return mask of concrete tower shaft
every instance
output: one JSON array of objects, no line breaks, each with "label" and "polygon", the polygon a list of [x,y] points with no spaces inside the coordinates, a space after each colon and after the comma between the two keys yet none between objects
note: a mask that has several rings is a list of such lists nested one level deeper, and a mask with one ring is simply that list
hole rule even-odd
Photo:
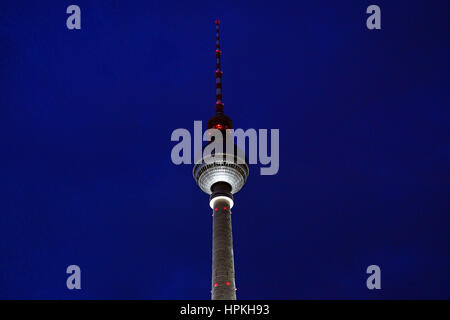
[{"label": "concrete tower shaft", "polygon": [[213,233],[212,256],[212,292],[211,296],[212,300],[236,300],[236,292],[234,266],[233,245],[231,219],[231,215],[230,202],[225,198],[220,198],[214,202],[213,215]]}]

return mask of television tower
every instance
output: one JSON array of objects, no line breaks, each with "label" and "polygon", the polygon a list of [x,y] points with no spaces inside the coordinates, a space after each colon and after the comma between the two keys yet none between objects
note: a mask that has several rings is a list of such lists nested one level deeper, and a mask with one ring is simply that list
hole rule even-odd
[{"label": "television tower", "polygon": [[[233,144],[231,153],[226,147],[226,141],[233,138],[227,129],[232,129],[232,120],[223,113],[222,88],[221,52],[219,38],[219,20],[216,20],[216,69],[215,73],[216,85],[216,114],[207,121],[207,129],[218,129],[222,134],[224,145],[223,151],[204,157],[195,163],[193,170],[193,176],[201,190],[210,195],[210,206],[213,211],[212,276],[211,300],[236,300],[236,293],[233,246],[231,219],[231,209],[234,204],[233,195],[241,189],[245,183],[249,173],[249,168],[244,153]],[[213,142],[212,140],[207,145]]]}]

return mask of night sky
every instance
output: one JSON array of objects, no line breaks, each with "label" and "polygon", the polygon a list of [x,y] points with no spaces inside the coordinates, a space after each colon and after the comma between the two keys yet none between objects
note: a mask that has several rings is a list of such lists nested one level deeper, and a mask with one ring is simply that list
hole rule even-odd
[{"label": "night sky", "polygon": [[[252,165],[246,186],[234,196],[233,227],[237,299],[375,299],[450,298],[450,227],[449,38],[449,1],[274,1],[270,3],[243,1],[17,1],[0,2],[0,299],[210,299],[212,220],[208,197],[194,183],[191,165],[174,165],[171,161],[171,131],[181,127],[193,132],[193,120],[205,121],[214,113],[215,91],[215,19],[221,19],[221,44],[223,51],[223,92],[226,114],[233,119],[235,128],[280,129],[280,171],[274,176],[260,176],[259,165]],[[82,269],[82,290],[66,289],[66,268],[73,263]],[[366,8],[373,3],[381,6],[381,30],[366,29]],[[73,3],[81,7],[81,30],[66,29],[66,8]],[[366,289],[366,267],[373,264],[381,266],[381,290]]]}]

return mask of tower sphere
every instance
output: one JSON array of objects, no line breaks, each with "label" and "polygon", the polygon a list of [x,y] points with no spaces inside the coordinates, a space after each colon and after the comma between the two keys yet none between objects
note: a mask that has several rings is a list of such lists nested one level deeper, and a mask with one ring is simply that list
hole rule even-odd
[{"label": "tower sphere", "polygon": [[[246,181],[249,173],[249,169],[247,160],[243,151],[241,150],[234,144],[232,153],[227,153],[226,146],[226,139],[232,138],[229,136],[224,139],[222,152],[212,154],[207,156],[195,163],[193,170],[193,176],[200,188],[206,193],[212,195],[213,193],[212,186],[217,183],[222,182],[229,184],[231,188],[230,193],[235,194],[242,188]],[[204,146],[205,149],[211,142]]]}]

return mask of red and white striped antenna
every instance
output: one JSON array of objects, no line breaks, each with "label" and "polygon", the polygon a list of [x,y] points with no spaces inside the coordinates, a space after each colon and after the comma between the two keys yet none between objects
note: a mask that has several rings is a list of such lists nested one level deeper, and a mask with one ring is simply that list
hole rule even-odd
[{"label": "red and white striped antenna", "polygon": [[222,90],[222,75],[223,73],[221,69],[221,59],[220,61],[221,53],[220,47],[219,30],[219,26],[220,22],[221,21],[217,20],[215,21],[216,27],[216,69],[215,73],[216,83],[216,112],[223,112]]},{"label": "red and white striped antenna", "polygon": [[221,66],[221,58],[222,52],[220,48],[219,29],[220,20],[215,20],[216,28],[216,69],[215,73],[216,85],[216,103],[215,105],[216,111],[215,115],[208,120],[207,125],[208,129],[214,128],[220,130],[225,130],[233,128],[233,124],[231,119],[223,113],[223,109],[222,86],[222,76],[223,74]]}]

